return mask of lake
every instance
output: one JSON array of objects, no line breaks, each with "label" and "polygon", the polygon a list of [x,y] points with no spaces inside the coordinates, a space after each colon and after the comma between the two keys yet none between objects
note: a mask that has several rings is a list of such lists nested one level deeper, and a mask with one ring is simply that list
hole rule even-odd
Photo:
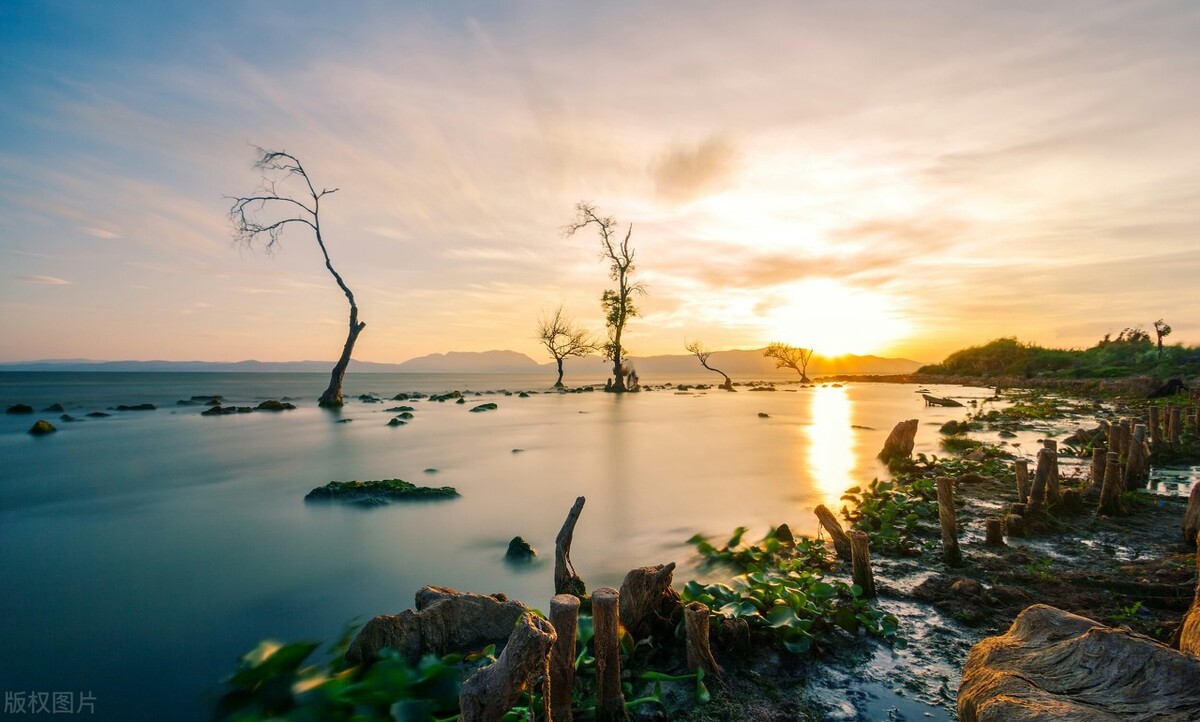
[{"label": "lake", "polygon": [[[5,592],[0,596],[0,687],[7,691],[90,694],[97,719],[205,719],[205,695],[261,638],[333,640],[349,621],[410,608],[417,588],[430,583],[484,593],[503,592],[544,610],[552,594],[553,540],[575,497],[588,497],[575,536],[571,559],[590,588],[619,584],[628,568],[676,560],[678,583],[698,573],[687,539],[696,532],[720,536],[744,524],[755,538],[782,521],[800,533],[815,533],[814,505],[839,507],[842,490],[885,473],[874,457],[895,422],[918,417],[917,451],[937,452],[938,426],[970,409],[926,408],[914,386],[889,384],[781,385],[775,392],[676,392],[673,388],[629,395],[536,393],[526,398],[482,391],[547,390],[552,377],[350,374],[345,385],[347,405],[339,414],[315,408],[326,374],[0,373],[0,404],[61,405],[81,422],[60,422],[57,413],[0,416],[0,564]],[[366,508],[304,502],[308,490],[334,480],[389,478],[459,489],[461,499]],[[295,411],[203,417],[204,406],[178,406],[176,401],[214,393],[243,406],[266,398],[299,397]],[[466,404],[390,400],[397,392],[438,392],[472,389]],[[533,565],[515,566],[503,561],[507,543],[519,534],[540,551]],[[964,399],[989,397],[991,390],[932,386],[931,393]],[[413,405],[415,417],[405,427],[387,427],[395,404]],[[39,439],[25,433],[36,418],[51,420],[60,431]],[[110,411],[106,418],[86,418],[88,412],[141,403],[155,403],[155,411]],[[499,408],[478,414],[467,411],[486,400]],[[362,393],[379,394],[381,405],[356,400]],[[673,382],[714,381],[710,376]]]}]

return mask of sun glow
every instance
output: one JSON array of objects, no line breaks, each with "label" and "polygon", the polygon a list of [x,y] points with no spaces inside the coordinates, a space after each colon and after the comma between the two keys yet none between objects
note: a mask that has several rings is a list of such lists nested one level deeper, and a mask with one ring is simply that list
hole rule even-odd
[{"label": "sun glow", "polygon": [[779,303],[765,314],[763,321],[764,333],[772,340],[812,349],[819,356],[880,353],[893,343],[905,337],[910,332],[911,322],[897,314],[894,300],[880,292],[852,287],[834,279],[818,279],[789,284],[778,288]]},{"label": "sun glow", "polygon": [[808,467],[812,470],[814,486],[819,491],[824,503],[832,509],[839,508],[841,495],[853,484],[855,464],[855,436],[852,427],[852,405],[845,388],[841,387],[820,386],[812,389],[810,423],[806,428],[809,439],[808,448]]}]

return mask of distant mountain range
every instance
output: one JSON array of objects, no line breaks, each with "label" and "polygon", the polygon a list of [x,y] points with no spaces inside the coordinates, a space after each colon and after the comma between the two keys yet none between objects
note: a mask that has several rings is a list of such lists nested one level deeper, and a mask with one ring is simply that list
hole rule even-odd
[{"label": "distant mountain range", "polygon": [[[327,372],[334,366],[332,361],[263,362],[251,360],[235,362],[173,361],[98,361],[83,359],[60,359],[0,364],[0,371],[137,372]],[[544,373],[554,369],[554,363],[540,363],[524,354],[507,349],[481,352],[455,352],[431,354],[396,364],[352,360],[348,371],[360,373]],[[814,356],[808,368],[809,375],[885,375],[913,373],[923,364],[909,359],[846,355],[832,358]],[[793,373],[789,369],[777,370],[773,360],[762,356],[762,350],[715,351],[707,362],[733,377],[760,376],[781,373]],[[691,354],[632,357],[631,362],[640,376],[645,379],[710,373],[703,369]],[[610,364],[595,356],[566,361],[568,373],[602,376],[609,372]]]}]

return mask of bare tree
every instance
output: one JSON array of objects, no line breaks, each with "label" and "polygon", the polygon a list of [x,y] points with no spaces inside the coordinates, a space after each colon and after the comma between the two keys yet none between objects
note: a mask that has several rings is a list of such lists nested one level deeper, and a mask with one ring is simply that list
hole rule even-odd
[{"label": "bare tree", "polygon": [[538,323],[538,338],[554,359],[557,365],[558,377],[554,387],[563,388],[564,360],[571,357],[583,357],[590,353],[601,349],[602,345],[595,341],[586,330],[574,324],[563,312],[561,305],[555,311],[552,316],[542,316]]},{"label": "bare tree", "polygon": [[806,370],[813,353],[813,349],[800,348],[780,342],[772,342],[763,350],[763,356],[775,359],[777,369],[787,367],[795,370],[800,374],[802,383],[809,383],[811,379],[807,377]]},{"label": "bare tree", "polygon": [[[319,215],[321,198],[336,192],[338,188],[317,190],[299,160],[291,154],[258,148],[260,156],[254,167],[262,172],[262,182],[250,196],[230,198],[233,202],[228,215],[234,226],[235,241],[252,248],[256,240],[265,239],[266,250],[274,250],[285,228],[293,224],[305,226],[312,231],[325,261],[325,266],[347,298],[350,307],[348,335],[340,357],[332,371],[329,385],[318,401],[321,407],[339,407],[343,406],[342,383],[356,341],[366,324],[358,320],[358,310],[353,293],[332,265],[322,234]],[[282,188],[288,181],[302,180],[302,188],[294,194]]]},{"label": "bare tree", "polygon": [[608,341],[604,345],[605,357],[613,362],[614,382],[611,387],[611,391],[622,392],[627,390],[625,378],[630,372],[624,363],[625,349],[622,344],[622,335],[628,319],[639,314],[632,301],[633,294],[645,294],[644,283],[631,281],[630,276],[634,269],[634,251],[630,244],[632,225],[628,227],[622,240],[618,240],[619,230],[615,216],[600,217],[595,207],[583,201],[576,205],[576,220],[564,228],[564,234],[569,237],[589,225],[595,225],[601,238],[601,257],[610,261],[610,278],[617,283],[617,288],[605,290],[601,299],[602,307],[605,312]]},{"label": "bare tree", "polygon": [[700,363],[705,369],[718,373],[724,377],[724,383],[719,387],[728,391],[733,391],[732,382],[729,376],[722,371],[709,365],[708,360],[712,353],[712,351],[706,349],[700,340],[696,340],[686,344],[685,348],[694,355],[696,356]]},{"label": "bare tree", "polygon": [[1157,347],[1158,357],[1161,358],[1163,349],[1163,339],[1167,336],[1171,334],[1172,330],[1171,326],[1165,323],[1162,318],[1154,322],[1154,327],[1157,337]]}]

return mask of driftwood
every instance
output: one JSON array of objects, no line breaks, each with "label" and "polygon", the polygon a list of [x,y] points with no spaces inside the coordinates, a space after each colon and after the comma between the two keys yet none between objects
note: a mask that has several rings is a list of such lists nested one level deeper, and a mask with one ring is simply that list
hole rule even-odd
[{"label": "driftwood", "polygon": [[1116,515],[1121,513],[1120,496],[1123,488],[1118,453],[1110,450],[1106,455],[1106,464],[1100,496],[1098,512],[1103,515]]},{"label": "driftwood", "polygon": [[927,406],[952,407],[963,407],[962,403],[953,399],[933,396],[929,394],[921,394]]},{"label": "driftwood", "polygon": [[962,558],[958,543],[957,523],[953,493],[953,480],[948,477],[938,477],[936,481],[940,523],[943,546],[943,560],[950,566],[961,566]]},{"label": "driftwood", "polygon": [[621,684],[619,592],[611,587],[602,587],[592,593],[592,603],[594,626],[594,645],[597,681],[596,686],[597,692],[596,719],[605,722],[628,719]]},{"label": "driftwood", "polygon": [[550,656],[550,696],[551,718],[556,722],[573,722],[572,695],[574,687],[578,615],[580,606],[580,598],[570,594],[560,594],[553,597],[550,604],[550,621],[556,631],[557,637]]},{"label": "driftwood", "polygon": [[890,433],[878,457],[886,463],[894,460],[910,458],[914,447],[917,428],[919,423],[917,419],[911,419],[902,422],[898,422]]},{"label": "driftwood", "polygon": [[1182,722],[1196,719],[1196,710],[1200,709],[1200,659],[1176,651],[1143,636],[1124,630],[1110,628],[1089,619],[1041,604],[1022,610],[1006,634],[981,640],[969,653],[958,694],[958,719],[962,722],[1150,722]]},{"label": "driftwood", "polygon": [[1028,467],[1028,460],[1024,459],[1019,459],[1014,462],[1014,471],[1019,501],[1022,503],[1028,502],[1030,490]]},{"label": "driftwood", "polygon": [[[463,683],[460,695],[461,722],[497,722],[511,709],[532,678],[540,674],[548,686],[547,660],[557,636],[552,623],[528,611],[521,618],[496,662],[476,672]],[[543,693],[544,700],[551,695]]]},{"label": "driftwood", "polygon": [[709,637],[709,626],[710,611],[708,607],[700,602],[691,602],[684,607],[687,664],[690,671],[695,672],[699,669],[703,669],[708,675],[720,676],[722,671],[712,654]]},{"label": "driftwood", "polygon": [[632,569],[627,573],[620,589],[620,619],[624,627],[636,641],[649,636],[656,631],[668,628],[673,631],[678,621],[682,603],[679,595],[671,585],[675,562],[666,564]]},{"label": "driftwood", "polygon": [[416,611],[406,610],[398,614],[377,616],[364,625],[346,650],[346,660],[352,664],[370,663],[376,659],[380,649],[389,648],[397,650],[411,663],[415,663],[426,653],[439,655],[477,650],[489,644],[502,643],[512,633],[514,625],[528,609],[522,602],[501,597],[457,592],[448,588],[426,586],[416,593]]},{"label": "driftwood", "polygon": [[1028,502],[1028,510],[1031,514],[1041,511],[1047,500],[1047,488],[1051,472],[1050,456],[1053,452],[1046,448],[1042,448],[1038,453],[1035,475]]},{"label": "driftwood", "polygon": [[837,557],[844,560],[851,560],[851,545],[850,540],[834,514],[824,505],[818,505],[814,511],[821,526],[829,536],[833,544]]},{"label": "driftwood", "polygon": [[[1198,581],[1194,598],[1189,609],[1185,615],[1180,630],[1180,650],[1189,654],[1200,656],[1200,554],[1196,554]],[[1192,541],[1200,549],[1200,537],[1192,536]]]},{"label": "driftwood", "polygon": [[577,596],[583,596],[586,592],[586,585],[580,576],[576,572],[570,560],[570,551],[572,543],[574,530],[585,502],[585,497],[581,496],[576,499],[565,520],[555,540],[555,563],[554,572],[555,594],[573,594]]},{"label": "driftwood", "polygon": [[849,533],[852,550],[852,574],[853,582],[862,588],[864,597],[870,598],[876,596],[876,591],[870,559],[869,542],[869,536],[866,532],[859,530],[854,530]]}]

